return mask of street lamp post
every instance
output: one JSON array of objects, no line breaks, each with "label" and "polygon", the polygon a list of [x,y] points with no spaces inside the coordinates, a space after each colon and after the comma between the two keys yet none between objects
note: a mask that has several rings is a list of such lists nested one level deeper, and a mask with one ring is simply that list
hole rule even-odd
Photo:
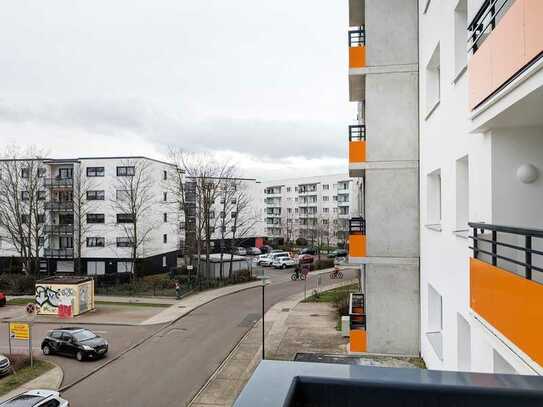
[{"label": "street lamp post", "polygon": [[264,272],[261,274],[263,275],[256,277],[262,281],[262,302],[261,306],[262,324],[262,360],[265,360],[265,287],[267,284],[267,280],[270,278],[264,274]]}]

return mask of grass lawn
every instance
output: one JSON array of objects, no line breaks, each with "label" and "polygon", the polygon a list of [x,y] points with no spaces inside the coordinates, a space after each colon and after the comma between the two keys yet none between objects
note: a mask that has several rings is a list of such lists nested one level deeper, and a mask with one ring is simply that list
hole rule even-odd
[{"label": "grass lawn", "polygon": [[48,362],[41,360],[34,360],[34,368],[30,368],[30,366],[28,366],[18,369],[15,374],[11,374],[1,379],[0,380],[0,395],[3,395],[13,390],[23,384],[27,382],[36,378],[54,367],[54,365]]},{"label": "grass lawn", "polygon": [[131,302],[126,302],[104,301],[95,301],[96,306],[97,305],[103,305],[124,306],[146,307],[157,307],[166,308],[171,306],[172,304],[153,303]]},{"label": "grass lawn", "polygon": [[8,299],[7,304],[8,305],[26,305],[29,303],[34,302],[33,298],[15,298],[11,299]]},{"label": "grass lawn", "polygon": [[358,284],[351,284],[353,285],[348,285],[331,290],[319,293],[317,296],[313,295],[302,302],[324,302],[333,303],[339,297],[340,297],[346,293],[351,292],[358,291]]}]

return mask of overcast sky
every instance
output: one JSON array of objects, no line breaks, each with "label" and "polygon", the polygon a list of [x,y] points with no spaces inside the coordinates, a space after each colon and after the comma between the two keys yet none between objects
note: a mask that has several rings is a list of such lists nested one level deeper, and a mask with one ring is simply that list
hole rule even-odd
[{"label": "overcast sky", "polygon": [[348,103],[347,60],[347,0],[32,0],[5,0],[0,15],[0,143],[37,144],[48,151],[52,157],[103,155],[144,155],[164,159],[168,145],[177,145],[189,151],[206,151],[233,158],[243,169],[244,175],[264,179],[346,172],[347,126],[354,117],[354,107]]}]

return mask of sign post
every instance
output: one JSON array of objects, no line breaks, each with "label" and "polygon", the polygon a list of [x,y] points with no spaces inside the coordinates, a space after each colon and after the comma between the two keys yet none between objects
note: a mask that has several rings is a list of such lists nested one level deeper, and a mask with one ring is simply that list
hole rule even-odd
[{"label": "sign post", "polygon": [[32,342],[31,337],[31,324],[28,322],[9,322],[9,346],[10,354],[11,356],[12,348],[11,343],[12,339],[17,340],[22,340],[27,341],[31,368],[33,368]]}]

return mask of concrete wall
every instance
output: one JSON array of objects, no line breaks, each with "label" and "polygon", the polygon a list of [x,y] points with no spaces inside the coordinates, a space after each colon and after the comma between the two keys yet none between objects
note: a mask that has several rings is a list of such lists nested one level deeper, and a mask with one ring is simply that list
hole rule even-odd
[{"label": "concrete wall", "polygon": [[386,265],[368,264],[366,268],[366,289],[369,294],[366,300],[368,347],[368,352],[419,355],[419,290],[418,277],[419,273],[418,264],[392,265]]},{"label": "concrete wall", "polygon": [[418,184],[418,169],[412,168],[410,169],[376,170],[368,170],[366,174],[366,215],[367,237],[367,254],[371,257],[419,257],[419,223]]},{"label": "concrete wall", "polygon": [[418,160],[418,72],[403,72],[398,73],[368,74],[366,92],[366,153],[367,161],[381,161]]},{"label": "concrete wall", "polygon": [[417,6],[418,0],[366,0],[365,16],[366,44],[366,60],[368,66],[374,66],[408,64],[416,64],[418,60],[418,36],[417,29],[418,25]]}]

